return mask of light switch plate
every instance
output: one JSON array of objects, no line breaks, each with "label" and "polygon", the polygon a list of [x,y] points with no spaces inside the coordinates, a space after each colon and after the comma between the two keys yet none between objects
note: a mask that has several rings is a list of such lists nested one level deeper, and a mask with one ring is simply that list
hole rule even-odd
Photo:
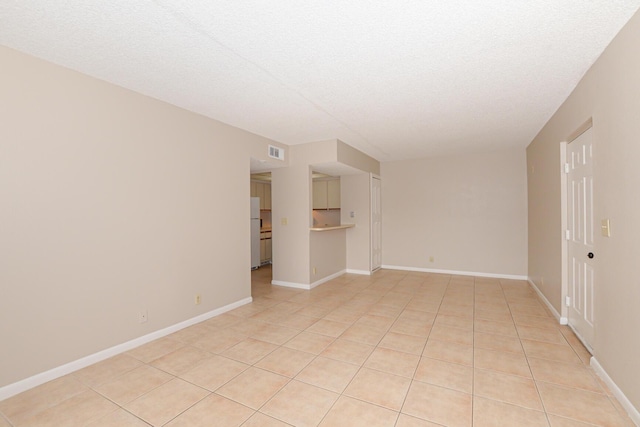
[{"label": "light switch plate", "polygon": [[609,219],[603,219],[601,222],[601,230],[602,236],[606,237],[610,237],[611,236],[610,229],[610,223]]}]

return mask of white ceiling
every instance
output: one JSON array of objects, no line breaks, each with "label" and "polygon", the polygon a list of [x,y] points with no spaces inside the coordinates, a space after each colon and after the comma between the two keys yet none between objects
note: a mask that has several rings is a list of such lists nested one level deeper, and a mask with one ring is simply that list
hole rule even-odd
[{"label": "white ceiling", "polygon": [[181,0],[0,0],[0,44],[28,53],[151,96],[287,144],[293,144],[337,138],[382,161],[527,145],[569,94],[599,54],[640,6],[640,0],[462,0],[440,1],[418,0],[320,0]]}]

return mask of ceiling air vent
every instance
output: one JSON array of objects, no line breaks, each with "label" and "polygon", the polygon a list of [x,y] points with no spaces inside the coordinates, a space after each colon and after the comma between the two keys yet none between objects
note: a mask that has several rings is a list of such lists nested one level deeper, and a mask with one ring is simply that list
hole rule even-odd
[{"label": "ceiling air vent", "polygon": [[270,145],[269,144],[268,151],[268,156],[275,159],[284,160],[284,149]]}]

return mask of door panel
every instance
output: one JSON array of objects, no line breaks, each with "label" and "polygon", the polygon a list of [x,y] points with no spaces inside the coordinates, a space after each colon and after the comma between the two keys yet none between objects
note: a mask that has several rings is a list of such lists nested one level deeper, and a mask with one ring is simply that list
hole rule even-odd
[{"label": "door panel", "polygon": [[591,128],[567,145],[567,157],[569,166],[568,179],[568,216],[569,238],[568,246],[569,278],[569,286],[568,293],[570,297],[568,319],[570,325],[589,348],[593,342],[594,328],[594,264],[595,256],[590,259],[589,254],[594,252],[593,184],[593,144],[592,131]]}]

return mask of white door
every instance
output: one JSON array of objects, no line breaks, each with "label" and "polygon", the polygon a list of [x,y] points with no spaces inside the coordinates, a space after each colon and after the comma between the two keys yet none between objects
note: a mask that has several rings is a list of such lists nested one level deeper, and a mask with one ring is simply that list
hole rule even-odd
[{"label": "white door", "polygon": [[568,179],[567,199],[568,203],[568,270],[569,274],[568,299],[569,310],[568,317],[569,324],[588,347],[592,346],[594,331],[594,262],[595,258],[594,247],[593,188],[593,145],[592,130],[591,128],[567,145]]},{"label": "white door", "polygon": [[380,268],[382,264],[381,261],[381,182],[379,178],[372,177],[371,184],[371,270],[373,271]]}]

